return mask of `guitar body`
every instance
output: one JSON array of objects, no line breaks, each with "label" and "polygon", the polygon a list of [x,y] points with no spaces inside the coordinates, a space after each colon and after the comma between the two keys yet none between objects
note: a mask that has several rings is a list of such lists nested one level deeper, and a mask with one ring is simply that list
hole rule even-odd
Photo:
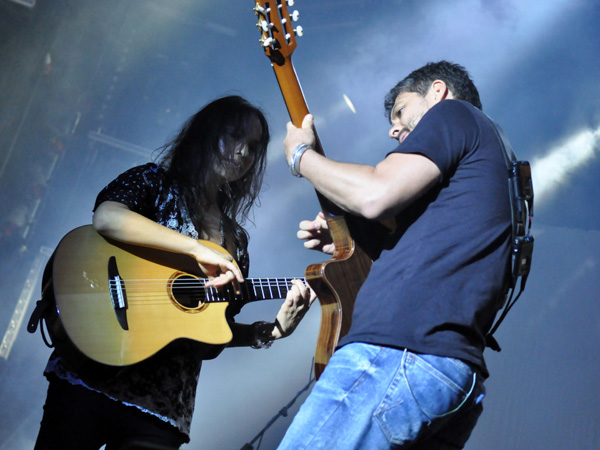
[{"label": "guitar body", "polygon": [[318,296],[321,308],[321,323],[315,352],[314,363],[315,377],[318,379],[333,354],[340,338],[347,334],[351,325],[355,299],[362,284],[370,271],[372,260],[350,237],[345,220],[341,215],[327,220],[335,244],[336,252],[329,261],[311,265],[306,269],[305,276],[307,281]]},{"label": "guitar body", "polygon": [[[225,318],[226,302],[205,304],[201,303],[195,307],[186,307],[177,302],[172,290],[173,284],[183,276],[196,278],[204,276],[193,259],[186,256],[138,246],[129,245],[106,239],[95,231],[90,224],[73,230],[62,239],[56,250],[53,263],[53,289],[56,305],[56,313],[50,327],[54,334],[66,338],[82,353],[95,362],[115,366],[130,365],[146,359],[176,339],[184,338],[210,344],[225,344],[231,340],[232,332]],[[126,280],[127,298],[126,318],[128,329],[124,329],[117,319],[109,288],[108,262],[111,257],[115,257],[121,278]],[[151,280],[164,280],[157,284]],[[224,250],[209,242],[214,248]]]}]

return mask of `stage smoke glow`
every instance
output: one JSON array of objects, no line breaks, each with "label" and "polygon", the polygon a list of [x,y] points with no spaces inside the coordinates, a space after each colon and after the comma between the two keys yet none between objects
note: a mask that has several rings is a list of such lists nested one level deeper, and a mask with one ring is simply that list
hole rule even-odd
[{"label": "stage smoke glow", "polygon": [[567,138],[564,142],[551,149],[546,155],[532,160],[532,174],[535,199],[536,203],[543,201],[554,191],[559,187],[567,182],[570,176],[579,168],[595,156],[595,152],[600,142],[600,126],[594,130],[587,129]]}]

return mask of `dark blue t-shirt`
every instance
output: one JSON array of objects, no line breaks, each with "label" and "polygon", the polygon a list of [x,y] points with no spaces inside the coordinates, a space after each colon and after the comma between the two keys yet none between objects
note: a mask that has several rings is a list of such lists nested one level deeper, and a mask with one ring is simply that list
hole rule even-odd
[{"label": "dark blue t-shirt", "polygon": [[356,300],[351,330],[339,343],[362,342],[407,349],[416,352],[458,358],[476,365],[487,376],[483,355],[486,335],[498,310],[503,305],[508,269],[511,230],[511,217],[506,166],[501,145],[489,120],[481,111],[464,101],[444,100],[429,110],[410,134],[393,152],[425,155],[437,165],[442,175],[438,184],[396,217],[397,229],[376,261]]}]

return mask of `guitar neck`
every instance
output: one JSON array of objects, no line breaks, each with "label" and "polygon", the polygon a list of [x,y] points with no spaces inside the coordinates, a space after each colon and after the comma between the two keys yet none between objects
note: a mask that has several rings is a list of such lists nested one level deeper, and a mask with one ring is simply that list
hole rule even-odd
[{"label": "guitar neck", "polygon": [[241,296],[234,293],[230,285],[222,289],[210,288],[206,290],[206,302],[210,303],[215,302],[225,302],[240,301],[247,303],[255,301],[285,298],[288,292],[293,286],[292,280],[296,278],[247,278],[244,282],[240,284]]},{"label": "guitar neck", "polygon": [[[291,56],[287,56],[284,60],[282,64],[273,63],[272,65],[290,117],[293,124],[297,127],[301,127],[304,117],[310,113],[300,84],[291,60]],[[339,216],[344,214],[342,210],[319,192],[315,191],[323,212],[330,215]],[[325,154],[315,129],[315,141],[314,150],[325,157]]]},{"label": "guitar neck", "polygon": [[[274,63],[272,65],[288,111],[292,122],[296,127],[300,127],[304,118],[309,111],[303,92],[290,57],[287,57],[281,65]],[[317,152],[324,154],[320,144]]]}]

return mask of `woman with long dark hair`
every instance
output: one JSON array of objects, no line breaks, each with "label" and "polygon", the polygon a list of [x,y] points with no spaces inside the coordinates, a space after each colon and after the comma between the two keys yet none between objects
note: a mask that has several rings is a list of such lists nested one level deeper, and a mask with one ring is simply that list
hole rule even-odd
[{"label": "woman with long dark hair", "polygon": [[[92,226],[101,234],[118,241],[192,256],[209,281],[206,286],[220,288],[230,284],[236,292],[248,271],[248,236],[243,226],[259,193],[265,168],[269,134],[268,125],[262,112],[239,96],[230,96],[215,100],[200,110],[185,123],[178,135],[163,148],[158,162],[135,167],[121,174],[101,191],[96,201]],[[45,372],[50,384],[36,449],[65,450],[97,449],[106,444],[106,449],[139,448],[174,449],[188,441],[198,379],[202,361],[216,356],[223,348],[185,340],[176,340],[145,361],[116,370],[96,374],[74,370],[55,352],[51,356]],[[268,347],[271,341],[291,334],[315,297],[301,281],[295,279],[274,323],[260,322],[250,325],[236,324],[232,318],[240,310],[231,305],[225,312],[234,335],[230,346]],[[221,253],[201,241],[211,241],[228,250],[229,254]]]}]

